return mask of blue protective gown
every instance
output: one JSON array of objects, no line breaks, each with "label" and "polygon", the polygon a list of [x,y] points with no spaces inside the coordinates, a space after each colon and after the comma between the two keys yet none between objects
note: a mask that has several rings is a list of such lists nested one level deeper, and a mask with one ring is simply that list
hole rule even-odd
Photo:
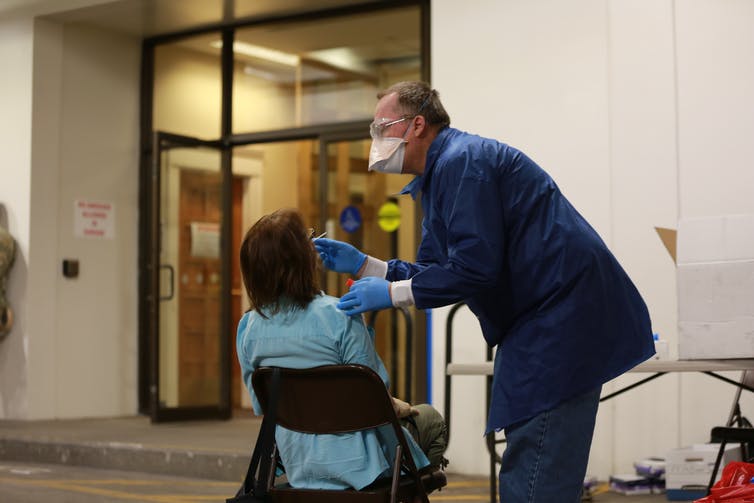
[{"label": "blue protective gown", "polygon": [[552,178],[522,152],[502,143],[447,127],[439,132],[429,149],[424,174],[415,178],[402,193],[421,194],[423,212],[422,237],[415,264],[398,260],[388,262],[388,281],[412,279],[412,292],[417,308],[426,309],[464,301],[478,318],[487,344],[497,347],[487,431],[498,430],[546,411],[563,401],[597,387],[655,354],[649,314],[640,294],[601,238],[561,193]]},{"label": "blue protective gown", "polygon": [[[321,294],[312,300],[305,309],[286,309],[265,319],[255,311],[246,312],[239,322],[236,343],[243,379],[250,394],[255,414],[262,414],[261,406],[253,390],[251,379],[254,371],[261,366],[274,366],[292,368],[310,368],[324,365],[359,364],[372,368],[388,386],[387,372],[374,346],[374,333],[365,326],[361,316],[349,316],[335,306],[339,299]],[[363,488],[381,476],[389,475],[398,440],[391,427],[387,425],[375,429],[349,433],[316,435],[292,431],[280,426],[276,427],[275,439],[290,485],[300,488],[335,489]],[[428,466],[429,461],[409,432],[403,429],[417,468]],[[343,397],[343,407],[348,408],[348,397]]]}]

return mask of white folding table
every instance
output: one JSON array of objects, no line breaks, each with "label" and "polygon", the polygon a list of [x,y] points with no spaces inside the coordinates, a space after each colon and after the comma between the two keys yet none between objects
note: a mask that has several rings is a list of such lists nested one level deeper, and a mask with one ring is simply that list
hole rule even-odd
[{"label": "white folding table", "polygon": [[[652,373],[654,374],[601,397],[600,402],[610,399],[618,395],[668,373],[681,372],[701,372],[738,387],[728,419],[727,425],[731,425],[738,410],[738,404],[742,388],[754,393],[754,387],[744,380],[744,374],[739,382],[715,373],[723,371],[741,371],[754,370],[754,359],[728,359],[724,360],[649,360],[638,365],[627,372],[632,373]],[[493,373],[493,361],[487,361],[475,363],[446,363],[445,411],[450,411],[450,377],[462,375],[474,375],[491,377]],[[493,433],[487,436],[487,446],[490,457],[490,499],[492,503],[496,502],[497,485],[496,466],[498,458],[495,448],[496,441]],[[449,413],[446,413],[446,420],[449,420]]]},{"label": "white folding table", "polygon": [[[653,372],[657,373],[680,372],[705,372],[754,370],[754,359],[726,359],[724,360],[648,360],[629,370],[630,373],[639,372]],[[493,361],[476,363],[448,363],[446,370],[447,375],[493,375]],[[736,386],[740,383],[732,381]]]}]

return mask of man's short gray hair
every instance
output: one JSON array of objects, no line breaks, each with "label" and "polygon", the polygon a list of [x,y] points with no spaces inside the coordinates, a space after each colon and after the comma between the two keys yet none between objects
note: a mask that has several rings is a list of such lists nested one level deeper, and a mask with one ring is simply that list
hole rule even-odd
[{"label": "man's short gray hair", "polygon": [[406,81],[399,82],[378,93],[377,98],[379,99],[392,93],[396,93],[398,98],[398,105],[403,113],[407,116],[423,115],[429,125],[436,126],[441,129],[450,125],[450,119],[439,98],[439,93],[430,87],[428,83],[420,81]]}]

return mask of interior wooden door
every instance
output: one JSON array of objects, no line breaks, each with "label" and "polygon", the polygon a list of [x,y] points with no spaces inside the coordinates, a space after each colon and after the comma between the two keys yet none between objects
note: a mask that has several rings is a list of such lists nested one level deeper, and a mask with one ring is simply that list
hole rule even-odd
[{"label": "interior wooden door", "polygon": [[221,273],[220,269],[219,240],[221,209],[221,173],[184,170],[180,174],[179,227],[179,279],[178,299],[179,319],[178,342],[179,404],[184,405],[207,405],[216,403],[219,386],[219,330]]},{"label": "interior wooden door", "polygon": [[[221,370],[218,350],[220,305],[220,259],[215,253],[197,246],[195,242],[202,233],[213,234],[219,233],[221,210],[219,206],[220,202],[221,181],[219,173],[183,171],[180,180],[179,266],[181,287],[179,291],[179,402],[183,405],[205,405],[215,403]],[[237,260],[231,260],[231,328],[236,327],[241,317],[241,289],[240,268]],[[228,335],[231,352],[231,378],[232,404],[236,409],[240,404],[240,370],[236,353],[234,332]],[[232,203],[234,222],[240,218],[242,194],[242,180],[238,177],[233,177]],[[232,257],[236,257],[241,238],[238,225],[232,225]]]}]

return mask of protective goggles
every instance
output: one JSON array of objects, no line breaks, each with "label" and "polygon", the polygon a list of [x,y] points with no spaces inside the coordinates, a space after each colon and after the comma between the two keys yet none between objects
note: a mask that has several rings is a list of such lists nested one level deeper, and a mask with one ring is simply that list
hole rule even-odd
[{"label": "protective goggles", "polygon": [[393,125],[411,119],[416,116],[404,116],[404,117],[397,119],[382,118],[378,119],[370,124],[370,136],[373,138],[379,138],[383,136],[384,130]]}]

